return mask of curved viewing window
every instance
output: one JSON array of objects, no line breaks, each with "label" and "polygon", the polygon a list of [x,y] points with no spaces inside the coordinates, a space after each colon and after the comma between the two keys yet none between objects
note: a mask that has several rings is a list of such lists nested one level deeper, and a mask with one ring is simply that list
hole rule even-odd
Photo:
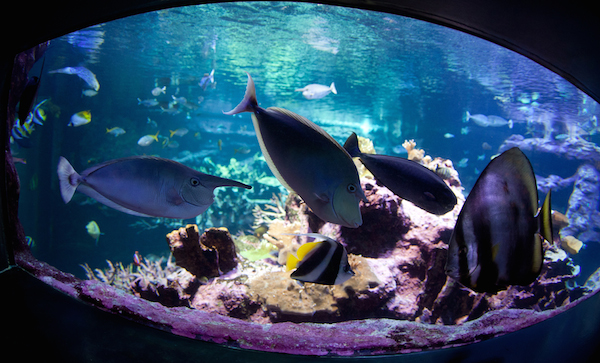
[{"label": "curved viewing window", "polygon": [[[19,263],[39,276],[52,267],[76,277],[43,279],[80,299],[182,336],[259,350],[304,354],[365,355],[414,351],[472,342],[508,333],[555,316],[595,291],[600,253],[598,104],[565,80],[521,55],[461,32],[406,17],[363,10],[304,3],[244,2],[183,7],[150,12],[85,28],[39,45],[27,77],[41,80],[30,115],[14,121],[10,147],[20,180],[19,214],[33,258],[48,264],[42,267],[23,257]],[[513,284],[488,293],[473,291],[446,274],[448,248],[461,208],[491,159],[517,146],[531,163],[536,180],[528,179],[525,169],[499,168],[508,176],[506,186],[484,190],[509,206],[488,219],[486,210],[472,209],[469,223],[490,225],[490,241],[509,230],[527,229],[531,240],[538,229],[537,210],[552,189],[553,239],[543,242],[542,270],[532,284]],[[356,132],[361,152],[415,161],[391,179],[405,197],[393,193],[355,157],[356,169],[341,146]],[[313,239],[305,233],[318,233],[332,238],[307,253],[317,257],[303,276],[310,281],[321,273],[335,279],[345,274],[343,249],[354,275],[334,286],[293,279],[285,266],[301,245]],[[480,246],[480,257],[469,255],[459,261],[460,269],[485,270],[491,261],[511,271],[529,262],[508,248],[491,247],[487,261]],[[408,200],[417,194],[444,204],[419,173],[425,168],[438,177],[457,201],[445,213],[434,213]],[[249,77],[253,79],[259,111],[225,115],[243,100]],[[258,134],[254,126],[272,116],[293,126],[278,133],[272,124]],[[312,134],[295,131],[307,118],[321,128]],[[211,181],[198,171],[252,187],[222,186],[235,182]],[[97,200],[132,201],[115,209]],[[360,202],[360,217],[353,216],[349,204]],[[335,247],[330,254],[312,252],[328,244]],[[280,174],[298,193],[291,193],[275,175]],[[323,329],[337,329],[343,333],[327,338]],[[219,321],[219,332],[201,322]],[[357,196],[350,202],[340,202],[340,194]],[[124,214],[123,208],[152,216]],[[155,200],[154,207],[136,205]],[[84,183],[70,196],[77,181]],[[166,158],[180,164],[159,163]],[[260,148],[261,137],[269,152]]]}]

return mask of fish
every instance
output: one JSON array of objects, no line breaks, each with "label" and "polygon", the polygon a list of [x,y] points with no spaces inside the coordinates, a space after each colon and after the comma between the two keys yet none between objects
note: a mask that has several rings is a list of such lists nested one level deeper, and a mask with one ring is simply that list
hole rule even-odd
[{"label": "fish", "polygon": [[217,142],[219,151],[222,151],[222,146],[223,142],[222,139],[218,139],[218,141]]},{"label": "fish", "polygon": [[98,91],[91,89],[86,89],[82,90],[82,95],[88,97],[92,97],[98,94]]},{"label": "fish", "polygon": [[142,263],[142,258],[141,254],[137,251],[135,251],[133,257],[133,262],[135,266],[140,266]]},{"label": "fish", "polygon": [[466,120],[468,121],[472,119],[477,125],[484,127],[499,127],[503,126],[508,125],[511,130],[513,127],[513,121],[511,120],[508,121],[503,118],[499,116],[491,115],[488,116],[480,114],[471,115],[469,111],[465,114],[467,115]]},{"label": "fish", "polygon": [[308,236],[316,239],[316,241],[306,243],[300,246],[296,253],[296,256],[290,253],[287,260],[286,267],[288,271],[296,269],[291,275],[291,278],[304,282],[309,282],[327,285],[338,285],[343,283],[355,275],[349,264],[347,252],[345,248],[341,243],[326,236],[316,233],[308,233],[306,234],[294,234],[300,236]]},{"label": "fish", "polygon": [[114,127],[112,128],[106,128],[106,133],[110,134],[116,137],[122,135],[127,132],[122,128],[120,127]]},{"label": "fish", "polygon": [[457,164],[456,162],[456,167],[461,168],[466,168],[468,164],[468,158],[462,158]]},{"label": "fish", "polygon": [[330,86],[328,86],[317,84],[310,84],[302,88],[295,89],[296,92],[302,92],[302,94],[305,98],[310,100],[315,99],[320,99],[326,96],[330,93],[338,94],[333,81]]},{"label": "fish", "polygon": [[488,143],[487,142],[483,142],[482,145],[482,149],[485,150],[491,150],[492,148],[492,146]]},{"label": "fish", "polygon": [[552,242],[551,201],[551,192],[548,193],[541,208],[538,213],[538,195],[535,176],[530,162],[520,149],[515,147],[506,151],[491,161],[480,175],[468,196],[459,215],[449,243],[447,263],[445,268],[446,274],[474,291],[495,293],[512,285],[529,285],[539,276],[543,261],[542,238]]},{"label": "fish", "polygon": [[169,130],[170,134],[170,137],[176,136],[180,136],[181,137],[187,134],[190,131],[186,128],[179,128],[175,130]]},{"label": "fish", "polygon": [[485,156],[487,155],[483,154],[482,155],[478,155],[477,157],[477,161],[478,160],[480,161],[485,160]]},{"label": "fish", "polygon": [[455,194],[438,174],[417,162],[396,156],[361,153],[356,133],[352,133],[343,146],[350,155],[358,158],[373,175],[376,179],[398,196],[411,202],[421,209],[433,214],[442,215],[452,210],[458,201]]},{"label": "fish", "polygon": [[97,245],[99,238],[99,236],[104,233],[101,233],[98,224],[94,221],[90,221],[86,226],[87,231],[90,236],[95,239],[96,245]]},{"label": "fish", "polygon": [[258,106],[254,82],[248,73],[248,82],[243,100],[233,110],[223,113],[233,115],[244,112],[251,112],[254,127],[261,150],[270,169],[275,176],[288,190],[297,193],[311,210],[322,220],[351,228],[357,228],[363,223],[358,202],[367,200],[360,184],[357,170],[349,154],[323,129],[309,120],[288,110],[275,107],[264,109]]},{"label": "fish", "polygon": [[157,96],[161,95],[166,93],[166,86],[161,87],[163,88],[157,87],[155,87],[155,88],[151,90],[151,94],[156,97]]},{"label": "fish", "polygon": [[97,79],[95,74],[88,69],[84,67],[66,67],[60,69],[49,71],[50,74],[54,73],[58,73],[76,75],[84,81],[85,81],[90,88],[96,91],[99,91],[100,85]]},{"label": "fish", "polygon": [[147,99],[143,100],[137,97],[138,105],[142,105],[146,107],[151,107],[158,106],[159,104],[159,102],[155,99]]},{"label": "fish", "polygon": [[76,127],[87,124],[91,122],[91,114],[90,110],[86,110],[88,111],[83,111],[76,113],[72,115],[70,121],[67,126],[71,126]]},{"label": "fish", "polygon": [[249,189],[253,187],[240,182],[202,173],[172,160],[147,156],[135,156],[111,160],[91,167],[79,174],[74,169],[67,159],[60,156],[57,169],[61,195],[65,204],[71,200],[76,190],[113,209],[136,216],[184,219],[194,218],[205,211],[214,201],[214,188],[228,186]]},{"label": "fish", "polygon": [[143,136],[138,140],[137,144],[144,147],[147,146],[148,146],[154,142],[154,141],[158,142],[158,136],[159,132],[155,133],[157,134],[152,135],[148,134]]},{"label": "fish", "polygon": [[453,134],[449,133],[445,133],[443,136],[448,139],[450,138],[454,138],[456,136]]},{"label": "fish", "polygon": [[462,127],[461,130],[461,134],[465,135],[469,134],[470,130],[470,129],[467,125],[466,127]]},{"label": "fish", "polygon": [[214,69],[212,69],[210,73],[205,73],[204,75],[198,84],[198,85],[202,87],[203,90],[206,90],[207,87],[215,83],[214,78]]}]

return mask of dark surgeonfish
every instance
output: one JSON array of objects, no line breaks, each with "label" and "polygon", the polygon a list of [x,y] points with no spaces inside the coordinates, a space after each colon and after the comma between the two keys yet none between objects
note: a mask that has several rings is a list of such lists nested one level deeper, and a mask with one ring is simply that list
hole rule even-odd
[{"label": "dark surgeonfish", "polygon": [[481,174],[466,200],[457,220],[455,228],[449,243],[446,274],[475,291],[494,293],[511,285],[530,285],[538,276],[542,267],[543,257],[541,234],[547,241],[552,241],[550,193],[548,193],[541,209],[538,214],[538,197],[535,177],[529,159],[516,147],[506,151],[491,161]]},{"label": "dark surgeonfish", "polygon": [[236,181],[205,174],[171,160],[154,157],[138,156],[112,160],[94,166],[78,174],[65,158],[61,156],[57,168],[62,198],[65,203],[69,202],[76,190],[110,207],[132,215],[184,219],[193,218],[205,211],[214,201],[213,190],[218,187],[229,186],[251,189],[248,185]]},{"label": "dark surgeonfish", "polygon": [[258,106],[253,79],[249,75],[245,96],[241,103],[232,110],[224,113],[230,115],[251,111],[253,123],[262,152],[272,172],[287,189],[297,193],[316,215],[323,220],[355,229],[363,223],[359,207],[359,201],[366,199],[361,187],[357,170],[350,156],[334,139],[321,128],[309,120],[288,110],[273,107],[265,109]]},{"label": "dark surgeonfish", "polygon": [[306,243],[300,246],[297,252],[297,257],[290,253],[287,262],[286,267],[288,271],[296,269],[291,275],[292,278],[304,282],[310,282],[319,284],[332,285],[342,284],[350,278],[355,275],[348,262],[347,252],[344,246],[340,243],[326,236],[316,233],[309,233],[305,234],[294,234],[300,236],[307,236],[317,239],[317,241]]},{"label": "dark surgeonfish", "polygon": [[411,202],[420,208],[437,215],[442,215],[452,210],[457,202],[456,196],[440,176],[431,170],[414,161],[399,157],[392,156],[362,153],[359,148],[357,135],[353,133],[345,142],[344,147],[352,157],[358,157],[365,166],[374,176],[380,182],[398,196]]}]

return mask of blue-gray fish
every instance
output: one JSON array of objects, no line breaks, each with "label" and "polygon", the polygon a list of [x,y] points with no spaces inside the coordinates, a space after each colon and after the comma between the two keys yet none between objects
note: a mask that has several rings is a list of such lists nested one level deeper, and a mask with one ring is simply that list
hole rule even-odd
[{"label": "blue-gray fish", "polygon": [[311,237],[317,239],[317,241],[305,243],[298,248],[296,255],[289,254],[286,266],[288,271],[296,269],[290,276],[294,279],[305,282],[310,282],[319,284],[332,285],[342,284],[350,278],[355,275],[348,262],[347,252],[344,246],[340,243],[330,238],[320,234],[315,233],[297,234],[298,235]]},{"label": "blue-gray fish", "polygon": [[88,69],[84,67],[66,67],[59,69],[50,71],[47,73],[58,73],[76,75],[84,81],[93,89],[98,92],[100,85],[95,74]]},{"label": "blue-gray fish", "polygon": [[411,202],[420,208],[437,215],[442,215],[452,210],[457,202],[456,196],[440,176],[433,171],[414,161],[399,157],[384,155],[362,153],[359,148],[357,135],[353,133],[347,140],[344,147],[352,157],[358,157],[365,166],[374,176],[380,182],[398,196]]},{"label": "blue-gray fish", "polygon": [[132,215],[184,219],[193,218],[205,211],[214,201],[213,190],[218,187],[229,186],[251,189],[248,185],[239,182],[202,173],[174,161],[155,157],[139,156],[111,160],[89,168],[80,174],[76,172],[67,160],[61,155],[57,169],[62,197],[65,203],[69,202],[76,190],[110,207]]},{"label": "blue-gray fish", "polygon": [[357,170],[349,154],[328,134],[321,128],[309,120],[288,110],[273,107],[265,109],[258,106],[254,83],[249,73],[245,96],[241,103],[232,110],[224,113],[230,115],[251,111],[254,126],[262,152],[272,172],[287,189],[297,193],[316,215],[323,220],[355,229],[363,223],[359,207],[360,200],[366,200],[360,184]]},{"label": "blue-gray fish", "polygon": [[542,267],[543,257],[541,234],[547,241],[552,241],[550,196],[549,192],[538,214],[538,197],[535,176],[529,160],[518,148],[512,148],[492,160],[481,174],[466,200],[458,218],[449,243],[446,274],[475,291],[494,293],[511,285],[530,285],[538,276]]},{"label": "blue-gray fish", "polygon": [[315,99],[319,99],[324,97],[331,93],[338,94],[333,81],[330,86],[323,85],[319,84],[310,84],[302,88],[295,89],[296,92],[302,92],[302,94],[305,98],[310,100]]},{"label": "blue-gray fish", "polygon": [[506,120],[500,116],[490,115],[487,116],[482,114],[478,114],[472,115],[468,110],[466,113],[467,116],[466,121],[472,120],[478,125],[484,127],[499,127],[507,125],[512,129],[513,127],[513,120]]}]

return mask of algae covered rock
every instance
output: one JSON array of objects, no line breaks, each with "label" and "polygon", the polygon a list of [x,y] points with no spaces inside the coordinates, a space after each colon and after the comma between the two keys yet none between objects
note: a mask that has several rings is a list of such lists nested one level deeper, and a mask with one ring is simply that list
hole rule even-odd
[{"label": "algae covered rock", "polygon": [[166,238],[177,265],[184,268],[197,277],[214,277],[219,276],[231,270],[237,266],[237,260],[234,242],[227,228],[209,228],[200,236],[197,225],[189,224],[185,227],[183,227],[168,234]]}]

